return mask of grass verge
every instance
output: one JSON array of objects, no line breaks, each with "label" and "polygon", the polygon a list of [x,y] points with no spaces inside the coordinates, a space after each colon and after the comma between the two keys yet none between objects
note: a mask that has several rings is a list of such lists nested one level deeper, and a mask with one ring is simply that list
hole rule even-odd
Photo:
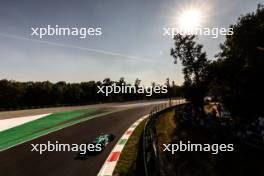
[{"label": "grass verge", "polygon": [[144,127],[146,120],[144,120],[137,126],[132,135],[131,135],[124,148],[119,159],[113,174],[115,176],[132,176],[136,175],[137,165],[137,160],[139,151],[140,143],[141,138]]},{"label": "grass verge", "polygon": [[156,123],[156,128],[157,136],[159,140],[158,141],[158,146],[160,150],[161,152],[163,148],[163,144],[167,144],[171,143],[173,139],[172,138],[172,134],[173,136],[176,126],[176,124],[174,118],[174,111],[168,111],[170,112],[166,112],[160,115],[161,116]]},{"label": "grass verge", "polygon": [[13,146],[43,135],[74,124],[77,123],[90,116],[100,112],[95,109],[81,109],[83,110],[78,110],[62,112],[55,113],[36,120],[26,123],[10,129],[0,132],[0,151],[9,148]]}]

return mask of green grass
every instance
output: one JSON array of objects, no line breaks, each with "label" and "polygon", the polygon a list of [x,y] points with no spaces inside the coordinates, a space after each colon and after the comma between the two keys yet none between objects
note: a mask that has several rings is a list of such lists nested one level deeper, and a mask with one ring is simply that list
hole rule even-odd
[{"label": "green grass", "polygon": [[[137,126],[135,130],[130,137],[127,142],[123,150],[119,159],[116,167],[113,174],[115,176],[126,176],[135,175],[136,171],[136,165],[137,157],[141,135],[143,131],[146,120],[144,120]],[[120,140],[119,143],[121,143],[126,142]]]},{"label": "green grass", "polygon": [[172,136],[175,130],[176,126],[174,119],[174,111],[171,111],[161,114],[157,121],[155,127],[156,125],[156,130],[159,141],[158,139],[158,145],[161,151],[162,151],[163,145],[164,143],[167,144],[172,142]]},{"label": "green grass", "polygon": [[0,132],[0,151],[9,148],[13,146],[24,142],[32,139],[49,133],[66,127],[89,119],[89,116],[93,114],[98,110],[95,109],[85,109],[81,110],[78,110],[62,112],[55,113],[36,120],[29,122],[13,128]]}]

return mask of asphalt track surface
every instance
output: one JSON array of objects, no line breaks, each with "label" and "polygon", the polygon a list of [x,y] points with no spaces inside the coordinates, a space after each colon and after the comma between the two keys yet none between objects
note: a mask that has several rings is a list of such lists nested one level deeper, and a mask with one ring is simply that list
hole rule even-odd
[{"label": "asphalt track surface", "polygon": [[[131,124],[144,115],[150,112],[155,105],[145,105],[143,106],[138,106],[119,112],[117,112],[86,121],[63,129],[11,148],[7,150],[0,152],[0,175],[3,176],[74,176],[92,176],[97,175],[101,167],[114,146],[125,131]],[[41,155],[37,152],[31,152],[32,147],[31,144],[38,144],[47,143],[47,141],[56,142],[70,144],[76,143],[77,144],[91,142],[101,133],[111,133],[116,136],[115,140],[108,145],[103,152],[95,156],[91,156],[86,160],[76,160],[75,157],[77,153],[75,152],[46,152]]]},{"label": "asphalt track surface", "polygon": [[167,101],[169,101],[165,99],[162,99],[158,100],[143,100],[131,101],[119,103],[107,103],[97,104],[78,106],[74,106],[54,107],[49,108],[31,109],[22,110],[8,111],[4,111],[0,112],[0,120],[13,118],[17,117],[30,116],[42,114],[52,113],[66,111],[70,111],[75,110],[92,108],[103,109],[113,109],[123,107],[132,106],[147,103],[147,104]]}]

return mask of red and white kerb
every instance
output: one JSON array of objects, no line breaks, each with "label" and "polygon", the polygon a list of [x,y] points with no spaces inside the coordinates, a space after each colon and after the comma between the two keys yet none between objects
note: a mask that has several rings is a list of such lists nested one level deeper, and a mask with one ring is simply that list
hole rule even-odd
[{"label": "red and white kerb", "polygon": [[106,160],[98,174],[98,176],[111,176],[113,173],[116,166],[118,160],[125,145],[129,138],[132,134],[135,129],[140,123],[142,121],[147,118],[148,115],[146,115],[137,120],[135,123],[130,126],[119,140],[117,144],[115,146]]}]

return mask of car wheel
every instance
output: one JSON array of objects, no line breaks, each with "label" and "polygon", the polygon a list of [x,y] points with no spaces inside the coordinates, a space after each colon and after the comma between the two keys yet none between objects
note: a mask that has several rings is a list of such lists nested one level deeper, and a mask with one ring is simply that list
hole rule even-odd
[{"label": "car wheel", "polygon": [[115,136],[112,134],[109,135],[109,140],[110,142],[114,140]]}]

